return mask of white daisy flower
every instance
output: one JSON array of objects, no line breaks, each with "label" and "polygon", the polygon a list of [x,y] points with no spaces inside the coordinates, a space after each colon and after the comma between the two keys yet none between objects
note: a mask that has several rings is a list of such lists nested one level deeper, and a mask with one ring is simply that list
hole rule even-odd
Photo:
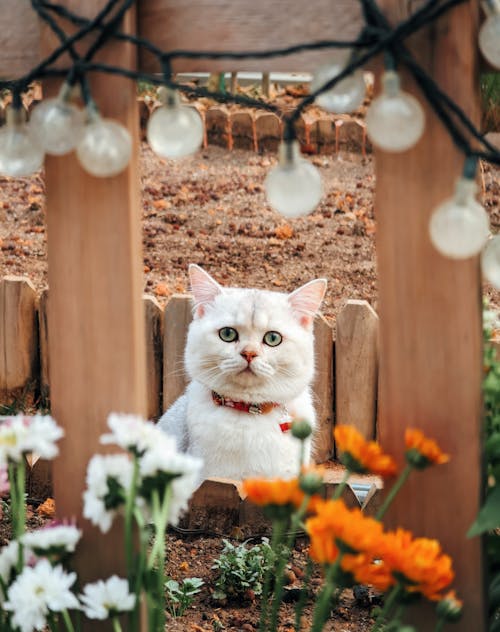
[{"label": "white daisy flower", "polygon": [[28,444],[30,419],[23,415],[18,415],[13,417],[3,418],[0,423],[0,465],[5,466],[9,461],[14,462],[20,462],[25,452],[29,451]]},{"label": "white daisy flower", "polygon": [[[19,556],[19,543],[17,540],[13,540],[7,545],[0,549],[0,580],[4,586],[8,586],[12,577],[12,572],[17,565]],[[32,551],[27,547],[23,547],[23,560],[24,564],[28,564],[35,559]],[[0,591],[0,602],[3,602],[4,598],[3,591]]]},{"label": "white daisy flower", "polygon": [[114,575],[105,581],[101,580],[94,583],[88,584],[84,587],[83,592],[80,596],[81,604],[86,616],[90,619],[96,619],[103,620],[120,613],[133,610],[136,600],[135,594],[129,592],[129,585],[127,580]]},{"label": "white daisy flower", "polygon": [[8,601],[3,604],[4,609],[13,613],[12,623],[23,632],[31,632],[35,630],[43,630],[46,624],[46,619],[49,612],[59,612],[69,609],[79,608],[79,603],[76,597],[70,590],[76,579],[76,573],[66,573],[61,566],[52,567],[48,560],[42,559],[33,567],[26,567],[13,583],[8,590]]},{"label": "white daisy flower", "polygon": [[53,524],[32,532],[25,533],[21,538],[22,543],[26,546],[30,547],[37,555],[49,555],[54,554],[61,555],[65,553],[71,553],[75,551],[76,545],[81,538],[82,532],[75,525]]},{"label": "white daisy flower", "polygon": [[35,452],[44,459],[53,459],[59,452],[55,442],[63,436],[64,432],[50,416],[37,415],[30,417],[23,415],[18,415],[13,417],[4,418],[0,423],[0,466],[4,466],[9,462],[20,462],[24,454],[30,452]]},{"label": "white daisy flower", "polygon": [[116,413],[111,413],[107,420],[108,426],[112,432],[101,436],[100,441],[103,444],[110,444],[117,445],[125,450],[129,450],[139,455],[149,448],[153,447],[160,438],[163,432],[151,422],[145,420],[141,417],[136,415]]},{"label": "white daisy flower", "polygon": [[94,455],[89,462],[86,479],[87,487],[83,495],[84,504],[83,515],[105,533],[110,529],[113,520],[118,510],[124,505],[127,491],[131,484],[133,469],[132,463],[127,455]]},{"label": "white daisy flower", "polygon": [[141,493],[146,499],[150,498],[152,490],[156,488],[162,491],[168,483],[172,485],[172,496],[170,500],[168,522],[174,525],[178,523],[180,513],[186,509],[189,499],[200,483],[200,474],[203,463],[201,459],[177,451],[175,439],[163,433],[163,439],[145,453],[140,459],[139,466],[142,479]]},{"label": "white daisy flower", "polygon": [[43,459],[49,460],[60,454],[56,442],[64,436],[64,431],[54,420],[51,416],[36,415],[31,418],[29,429],[29,436],[30,451],[34,452]]}]

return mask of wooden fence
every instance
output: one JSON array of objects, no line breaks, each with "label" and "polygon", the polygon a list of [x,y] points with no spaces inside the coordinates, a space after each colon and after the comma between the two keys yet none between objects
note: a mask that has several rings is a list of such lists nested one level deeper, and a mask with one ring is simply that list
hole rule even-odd
[{"label": "wooden fence", "polygon": [[[334,420],[355,425],[366,437],[374,437],[376,433],[376,415],[378,360],[377,350],[378,316],[366,301],[348,300],[337,317],[335,341],[331,326],[322,315],[317,318],[315,324],[315,350],[317,370],[314,385],[314,390],[318,419],[317,452],[316,457],[319,462],[327,461],[334,453],[332,430]],[[51,294],[46,290],[39,296],[28,279],[22,277],[6,276],[0,282],[0,395],[1,415],[13,411],[18,407],[35,406],[50,407],[50,357],[48,351],[47,305]],[[187,329],[191,320],[191,309],[189,295],[173,295],[163,310],[154,297],[145,295],[143,301],[146,325],[145,338],[147,354],[147,409],[149,419],[157,419],[185,389],[186,381],[183,366],[183,354]]]}]

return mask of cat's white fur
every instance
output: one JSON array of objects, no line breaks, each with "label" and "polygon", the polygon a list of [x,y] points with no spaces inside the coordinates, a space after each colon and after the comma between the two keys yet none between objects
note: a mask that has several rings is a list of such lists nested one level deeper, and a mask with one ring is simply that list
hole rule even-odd
[{"label": "cat's white fur", "polygon": [[[254,476],[277,477],[291,477],[297,474],[300,444],[289,432],[282,432],[279,424],[288,418],[307,419],[314,428],[316,421],[310,388],[314,372],[313,320],[326,291],[326,280],[318,279],[310,282],[290,294],[259,290],[222,287],[200,267],[191,264],[189,273],[194,303],[194,318],[189,328],[184,361],[190,382],[185,392],[159,420],[160,427],[176,437],[179,446],[185,451],[202,458],[204,462],[203,478],[222,477],[240,479]],[[232,400],[252,403],[275,402],[281,405],[265,414],[254,414],[216,405],[212,399],[212,390]],[[270,331],[278,332],[284,337],[280,345],[271,347],[263,342],[264,334]],[[225,327],[237,329],[238,340],[224,343],[218,332]],[[310,460],[311,443],[309,438],[306,443],[305,461]]]}]

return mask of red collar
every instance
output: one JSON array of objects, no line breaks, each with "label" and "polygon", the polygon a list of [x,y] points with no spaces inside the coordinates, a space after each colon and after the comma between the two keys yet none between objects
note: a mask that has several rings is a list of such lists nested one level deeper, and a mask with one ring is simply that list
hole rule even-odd
[{"label": "red collar", "polygon": [[[225,397],[212,390],[212,399],[215,405],[229,407],[239,411],[259,415],[266,414],[275,408],[279,408],[280,404],[274,402],[254,403],[233,400]],[[291,421],[286,421],[279,424],[281,431],[285,432],[291,429]]]}]

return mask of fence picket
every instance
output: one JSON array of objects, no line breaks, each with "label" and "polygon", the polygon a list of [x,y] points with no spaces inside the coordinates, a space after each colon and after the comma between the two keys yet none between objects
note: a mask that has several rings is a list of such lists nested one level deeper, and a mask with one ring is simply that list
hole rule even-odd
[{"label": "fence picket", "polygon": [[38,303],[35,288],[26,277],[5,276],[0,282],[0,389],[2,395],[2,403],[10,404],[15,400],[23,399],[23,403],[29,403],[29,398],[33,396],[37,380],[37,373],[39,356],[38,349],[37,314]]},{"label": "fence picket", "polygon": [[313,386],[313,391],[318,423],[314,441],[315,448],[314,453],[315,460],[321,463],[332,457],[333,449],[333,438],[332,434],[333,424],[333,340],[332,329],[324,317],[321,315],[316,318],[314,327],[315,345],[316,374]]},{"label": "fence picket", "polygon": [[336,361],[335,375],[336,393],[336,423],[352,424],[367,438],[372,439],[375,435],[378,368],[377,341],[378,335],[378,316],[366,300],[349,300],[337,316]]},{"label": "fence picket", "polygon": [[49,370],[50,362],[48,350],[48,334],[47,311],[49,295],[48,289],[46,289],[40,294],[39,305],[39,332],[40,358],[40,394],[42,403],[47,407],[50,397],[50,393]]},{"label": "fence picket", "polygon": [[147,419],[157,419],[161,413],[162,389],[162,377],[163,337],[163,310],[155,297],[147,295],[143,295],[143,302],[145,313],[146,353],[146,373],[147,405]]},{"label": "fence picket", "polygon": [[166,306],[164,313],[164,334],[163,357],[163,410],[167,409],[184,391],[186,384],[183,361],[187,330],[192,318],[190,297],[185,295],[173,295]]}]

